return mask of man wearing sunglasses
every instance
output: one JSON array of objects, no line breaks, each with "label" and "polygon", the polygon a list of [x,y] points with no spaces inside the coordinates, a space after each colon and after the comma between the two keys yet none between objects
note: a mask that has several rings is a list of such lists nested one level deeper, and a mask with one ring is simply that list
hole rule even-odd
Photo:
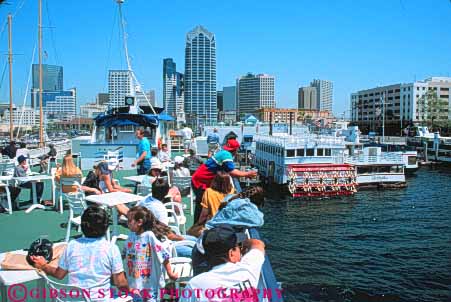
[{"label": "man wearing sunglasses", "polygon": [[[180,301],[186,302],[223,301],[240,301],[244,298],[252,297],[257,287],[261,271],[265,258],[265,246],[262,241],[255,239],[247,239],[245,232],[237,232],[231,225],[220,225],[221,226],[205,231],[203,235],[202,243],[208,263],[213,268],[209,271],[194,277],[190,280]],[[255,299],[245,301],[257,301],[255,296]]]}]

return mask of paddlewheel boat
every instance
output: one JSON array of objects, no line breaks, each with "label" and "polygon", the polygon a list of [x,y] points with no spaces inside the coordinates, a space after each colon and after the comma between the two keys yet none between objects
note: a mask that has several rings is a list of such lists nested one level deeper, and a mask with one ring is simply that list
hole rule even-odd
[{"label": "paddlewheel boat", "polygon": [[313,197],[336,196],[344,196],[353,195],[357,190],[356,174],[354,166],[347,164],[294,164],[288,166],[288,175],[289,179],[288,188],[293,197]]}]

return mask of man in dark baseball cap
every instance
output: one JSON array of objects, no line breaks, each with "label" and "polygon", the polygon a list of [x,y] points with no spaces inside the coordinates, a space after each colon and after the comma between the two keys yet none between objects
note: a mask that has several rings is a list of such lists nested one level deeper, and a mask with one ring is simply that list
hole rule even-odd
[{"label": "man in dark baseball cap", "polygon": [[[199,292],[199,296],[187,298],[181,297],[181,302],[206,301],[210,298],[215,301],[224,301],[220,299],[230,297],[240,302],[240,298],[234,297],[231,290],[235,293],[241,293],[247,290],[251,291],[257,288],[261,272],[262,266],[265,260],[265,246],[263,242],[257,239],[248,239],[245,233],[237,230],[229,225],[220,225],[212,229],[205,231],[203,235],[202,244],[208,263],[211,268],[208,272],[201,273],[190,280],[185,289]],[[221,297],[217,296],[207,298],[205,294],[208,290],[223,288],[225,290],[221,293]]]},{"label": "man in dark baseball cap", "polygon": [[246,234],[243,232],[236,231],[229,225],[221,225],[221,226],[208,230],[204,233],[203,240],[203,245],[209,264],[212,266],[223,263],[228,261],[229,255],[229,251],[237,247],[241,250],[244,242],[247,238]]}]

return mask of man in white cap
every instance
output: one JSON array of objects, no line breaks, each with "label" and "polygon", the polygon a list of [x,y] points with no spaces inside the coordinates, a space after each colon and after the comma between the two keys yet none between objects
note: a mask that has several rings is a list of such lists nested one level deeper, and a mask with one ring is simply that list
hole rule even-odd
[{"label": "man in white cap", "polygon": [[187,168],[183,166],[184,161],[184,157],[180,156],[176,156],[174,159],[174,163],[175,163],[173,172],[174,174],[174,176],[181,177],[190,177],[190,172]]}]

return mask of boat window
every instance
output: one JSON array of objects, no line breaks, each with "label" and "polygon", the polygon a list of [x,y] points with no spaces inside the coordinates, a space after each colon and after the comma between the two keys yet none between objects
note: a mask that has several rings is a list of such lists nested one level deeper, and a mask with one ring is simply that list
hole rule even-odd
[{"label": "boat window", "polygon": [[399,173],[400,171],[400,167],[398,166],[391,166],[390,172],[395,173]]},{"label": "boat window", "polygon": [[324,156],[324,149],[320,148],[318,148],[317,151],[317,156]]},{"label": "boat window", "polygon": [[287,155],[285,156],[290,157],[294,157],[295,155],[295,150],[294,149],[292,150],[286,150]]},{"label": "boat window", "polygon": [[304,156],[304,149],[297,149],[297,156]]},{"label": "boat window", "polygon": [[123,125],[125,126],[120,126],[119,128],[120,132],[130,132],[134,133],[134,126],[132,125]]},{"label": "boat window", "polygon": [[314,149],[307,149],[306,154],[306,156],[314,156]]},{"label": "boat window", "polygon": [[416,156],[409,156],[408,159],[408,165],[416,165],[417,160]]},{"label": "boat window", "polygon": [[383,166],[379,167],[379,172],[382,173],[390,173],[390,166]]},{"label": "boat window", "polygon": [[324,149],[324,156],[331,156],[331,149],[326,149],[328,148]]},{"label": "boat window", "polygon": [[367,174],[371,172],[369,167],[357,167],[357,173],[360,174]]}]

